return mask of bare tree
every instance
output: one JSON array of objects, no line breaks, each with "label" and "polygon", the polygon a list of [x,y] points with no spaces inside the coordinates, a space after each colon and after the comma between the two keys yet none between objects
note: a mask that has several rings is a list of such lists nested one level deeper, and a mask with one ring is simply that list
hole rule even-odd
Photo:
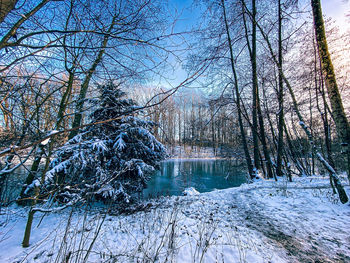
[{"label": "bare tree", "polygon": [[255,176],[254,173],[251,159],[244,129],[243,124],[241,109],[240,102],[240,94],[238,86],[237,74],[236,72],[233,53],[232,45],[228,25],[226,14],[225,2],[226,1],[222,0],[222,5],[224,17],[224,21],[227,35],[230,54],[231,67],[234,78],[234,90],[236,98],[236,103],[238,114],[238,119],[241,133],[241,137],[247,165],[250,177],[252,178]]},{"label": "bare tree", "polygon": [[319,54],[320,54],[322,70],[325,81],[328,94],[332,110],[332,114],[336,125],[338,136],[342,139],[342,144],[346,150],[348,162],[348,178],[350,182],[350,127],[349,122],[344,110],[342,99],[340,95],[332,62],[330,54],[328,50],[327,40],[325,34],[324,21],[322,15],[321,3],[320,0],[312,0],[311,3],[313,14],[314,22],[314,26]]}]

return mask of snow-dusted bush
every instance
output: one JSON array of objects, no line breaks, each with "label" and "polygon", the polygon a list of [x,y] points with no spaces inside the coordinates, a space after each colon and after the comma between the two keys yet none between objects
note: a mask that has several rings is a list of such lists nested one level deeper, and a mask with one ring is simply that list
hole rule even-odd
[{"label": "snow-dusted bush", "polygon": [[66,202],[73,199],[97,198],[97,199],[129,202],[130,194],[143,189],[149,175],[157,168],[158,162],[166,157],[165,147],[150,133],[149,129],[153,124],[138,118],[134,112],[137,108],[132,100],[123,98],[126,94],[114,85],[110,84],[100,87],[101,95],[98,108],[91,115],[91,125],[70,140],[56,152],[56,158],[51,162],[49,170],[46,175],[46,189],[55,192],[55,197]]}]

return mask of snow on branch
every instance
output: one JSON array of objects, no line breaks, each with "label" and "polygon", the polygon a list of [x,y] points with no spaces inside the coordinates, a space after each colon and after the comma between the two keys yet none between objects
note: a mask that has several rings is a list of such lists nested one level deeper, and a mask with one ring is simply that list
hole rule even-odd
[{"label": "snow on branch", "polygon": [[74,205],[80,201],[82,201],[82,199],[78,198],[70,201],[64,205],[59,207],[49,208],[45,209],[45,208],[36,207],[32,208],[33,213],[34,212],[51,213],[57,212],[62,210],[66,209],[66,208]]}]

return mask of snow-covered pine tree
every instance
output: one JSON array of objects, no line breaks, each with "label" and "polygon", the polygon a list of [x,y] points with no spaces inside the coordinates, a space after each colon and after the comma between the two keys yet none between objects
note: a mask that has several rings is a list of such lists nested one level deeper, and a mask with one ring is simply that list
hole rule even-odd
[{"label": "snow-covered pine tree", "polygon": [[128,202],[131,194],[143,190],[148,177],[166,156],[166,151],[163,145],[148,130],[153,123],[142,120],[136,116],[135,111],[137,107],[132,100],[124,98],[126,94],[112,83],[100,87],[101,95],[99,101],[99,106],[91,115],[91,125],[70,140],[56,152],[56,158],[50,163],[50,169],[46,175],[48,188],[55,193],[55,197],[62,201],[67,202],[73,200],[82,200],[90,198],[115,201]]}]

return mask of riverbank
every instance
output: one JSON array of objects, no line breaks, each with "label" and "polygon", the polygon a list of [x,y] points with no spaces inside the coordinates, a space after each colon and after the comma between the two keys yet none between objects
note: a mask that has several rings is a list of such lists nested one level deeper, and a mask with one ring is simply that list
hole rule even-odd
[{"label": "riverbank", "polygon": [[175,146],[167,145],[168,153],[171,159],[233,159],[238,161],[236,162],[244,163],[244,159],[242,158],[242,154],[237,148],[237,151],[232,150],[232,148],[222,147],[216,147],[218,148],[210,147],[205,147],[185,145],[177,145]]},{"label": "riverbank", "polygon": [[[2,211],[0,218],[1,225],[0,232],[0,262],[85,262],[91,262],[274,262],[350,262],[350,234],[349,230],[350,212],[349,204],[340,204],[330,188],[328,178],[310,177],[296,179],[292,184],[282,180],[278,182],[268,181],[260,181],[238,187],[190,196],[162,198],[143,206],[141,210],[132,214],[115,216],[111,215],[103,216],[97,209],[86,212],[77,209],[71,213],[69,209],[59,213],[45,215],[37,214],[33,226],[33,234],[30,247],[25,249],[20,246],[26,220],[26,210],[14,206]],[[346,192],[350,194],[350,188],[346,185]]]}]

